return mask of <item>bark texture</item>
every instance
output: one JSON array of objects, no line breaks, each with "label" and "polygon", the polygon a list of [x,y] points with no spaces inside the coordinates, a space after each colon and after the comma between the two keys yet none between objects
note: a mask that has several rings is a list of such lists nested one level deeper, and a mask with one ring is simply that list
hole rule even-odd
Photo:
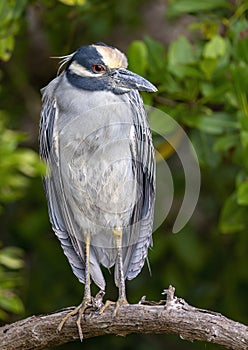
[{"label": "bark texture", "polygon": [[[142,301],[138,304],[130,305],[125,305],[120,308],[117,317],[113,317],[114,306],[109,306],[103,314],[99,314],[99,311],[94,311],[89,308],[83,316],[81,322],[84,338],[85,339],[102,335],[109,334],[124,336],[132,333],[153,334],[177,334],[183,339],[191,341],[198,340],[218,344],[228,349],[241,350],[248,350],[248,327],[244,325],[229,319],[218,313],[193,307],[188,304],[183,300],[174,296],[174,288],[170,286],[167,292],[167,301],[153,302]],[[79,337],[76,324],[76,316],[68,318],[61,332],[57,333],[57,327],[60,322],[67,312],[72,311],[72,307],[46,315],[33,316],[17,322],[4,326],[0,328],[0,345],[1,350],[20,350],[43,349],[52,346],[57,346],[78,339]]]}]

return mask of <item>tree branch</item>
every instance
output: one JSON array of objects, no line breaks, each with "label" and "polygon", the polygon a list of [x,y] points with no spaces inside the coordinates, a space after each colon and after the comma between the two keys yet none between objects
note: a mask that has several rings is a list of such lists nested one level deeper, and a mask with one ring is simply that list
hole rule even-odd
[{"label": "tree branch", "polygon": [[[226,349],[243,350],[248,350],[248,327],[225,317],[218,313],[193,307],[188,304],[182,299],[174,296],[174,288],[170,286],[166,292],[167,296],[167,301],[161,301],[157,303],[142,301],[138,304],[132,305],[125,305],[120,308],[117,317],[113,318],[114,306],[109,306],[103,314],[99,314],[99,312],[88,309],[82,318],[82,328],[85,339],[107,334],[112,334],[121,336],[125,336],[132,333],[155,334],[177,334],[182,338],[190,341],[199,340],[224,346]],[[57,332],[57,327],[60,322],[67,312],[71,311],[73,307],[46,315],[33,316],[17,322],[4,326],[0,328],[0,338],[1,350],[21,350],[42,349],[53,346],[57,346],[78,339],[79,337],[74,316],[69,318],[60,333]]]}]

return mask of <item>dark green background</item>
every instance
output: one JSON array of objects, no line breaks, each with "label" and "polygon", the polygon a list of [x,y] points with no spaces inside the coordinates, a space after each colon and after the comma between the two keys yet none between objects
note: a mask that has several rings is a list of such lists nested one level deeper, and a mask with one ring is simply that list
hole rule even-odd
[{"label": "dark green background", "polygon": [[[184,181],[183,172],[178,170],[178,161],[174,152],[170,152],[168,145],[161,145],[173,175],[175,190],[175,203],[167,219],[154,234],[154,245],[149,254],[152,276],[146,266],[135,280],[126,282],[129,303],[135,303],[145,294],[149,300],[160,300],[162,291],[170,284],[176,286],[176,295],[185,299],[194,306],[217,311],[234,320],[247,323],[248,319],[247,295],[248,291],[247,273],[248,181],[248,104],[247,100],[248,82],[248,40],[247,1],[206,0],[153,1],[138,0],[116,1],[87,1],[81,6],[69,6],[59,1],[2,1],[0,8],[1,58],[1,136],[0,145],[1,165],[0,178],[1,226],[0,239],[2,246],[0,253],[0,306],[2,322],[10,322],[29,315],[44,313],[80,303],[83,293],[83,287],[74,276],[49,223],[46,204],[40,177],[42,169],[35,154],[25,159],[26,148],[37,151],[37,144],[40,104],[40,91],[56,74],[58,61],[49,57],[67,55],[82,45],[102,41],[117,47],[128,54],[131,69],[146,77],[159,88],[157,94],[143,95],[145,102],[158,108],[175,118],[188,134],[197,152],[202,173],[200,198],[194,214],[188,224],[177,234],[172,234],[171,230],[184,192]],[[64,345],[60,349],[110,349],[220,349],[216,346],[197,342],[189,343],[176,336],[132,336],[124,337],[107,336]],[[112,275],[105,271],[107,282],[107,297],[114,300],[117,296]],[[154,144],[159,145],[161,140],[154,134]],[[21,251],[5,249],[10,246],[20,247]],[[19,130],[13,134],[6,134],[6,130]],[[25,140],[19,134],[20,130],[26,134]]]}]

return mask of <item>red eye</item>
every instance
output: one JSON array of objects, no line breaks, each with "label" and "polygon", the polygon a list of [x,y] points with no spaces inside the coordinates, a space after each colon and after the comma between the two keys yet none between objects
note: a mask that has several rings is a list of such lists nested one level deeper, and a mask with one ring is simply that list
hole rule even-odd
[{"label": "red eye", "polygon": [[106,69],[104,65],[100,65],[96,64],[97,65],[93,65],[92,68],[95,73],[100,73],[105,71]]}]

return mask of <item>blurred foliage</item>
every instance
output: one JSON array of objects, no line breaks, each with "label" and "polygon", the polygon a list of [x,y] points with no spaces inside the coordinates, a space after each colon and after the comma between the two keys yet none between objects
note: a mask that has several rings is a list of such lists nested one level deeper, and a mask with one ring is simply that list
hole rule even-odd
[{"label": "blurred foliage", "polygon": [[0,249],[0,319],[4,320],[8,320],[8,313],[21,314],[23,315],[24,311],[24,306],[22,301],[20,297],[16,292],[17,288],[18,288],[22,285],[23,281],[22,277],[19,271],[24,265],[23,256],[23,250],[19,248],[15,247],[8,247]]},{"label": "blurred foliage", "polygon": [[2,0],[0,4],[0,59],[7,61],[11,56],[11,54],[14,48],[15,36],[18,32],[19,28],[19,24],[22,13],[26,6],[28,0]]},{"label": "blurred foliage", "polygon": [[[4,122],[4,113],[0,111],[0,158],[1,162],[0,171],[0,215],[4,207],[4,204],[14,201],[26,194],[31,178],[44,173],[44,166],[41,162],[37,153],[30,149],[18,147],[18,143],[26,138],[24,134],[16,131],[11,130],[6,128]],[[0,319],[7,320],[8,316],[7,312],[18,314],[23,314],[24,310],[23,303],[18,292],[19,287],[22,283],[22,276],[19,270],[23,267],[24,261],[22,260],[23,254],[22,249],[15,247],[8,247],[0,249]]]},{"label": "blurred foliage", "polygon": [[[248,22],[243,13],[248,7],[248,5],[236,9],[231,18],[219,20],[219,16],[215,18],[203,17],[202,21],[191,26],[192,30],[201,31],[201,37],[192,43],[185,36],[180,36],[168,46],[167,51],[158,43],[146,36],[144,41],[134,41],[129,47],[129,60],[131,69],[137,70],[136,66],[139,62],[139,73],[148,75],[158,88],[159,92],[152,101],[152,96],[148,97],[156,106],[175,118],[180,124],[189,129],[190,136],[203,169],[207,168],[210,172],[221,173],[225,169],[232,174],[227,183],[219,181],[217,190],[224,194],[219,224],[220,231],[224,233],[240,232],[247,228],[248,180],[248,165],[247,161],[248,143],[248,125],[247,121],[248,113],[248,104],[247,99],[248,83],[244,78],[248,72],[248,59],[247,55],[248,41]],[[193,1],[178,1],[172,3],[169,14],[178,15],[183,11],[194,12],[229,6],[226,1],[220,1],[214,2],[204,1],[197,4]],[[225,188],[233,188],[233,192],[227,196]],[[241,18],[237,21],[237,12]],[[218,34],[223,31],[223,35]]]},{"label": "blurred foliage", "polygon": [[84,5],[86,2],[86,0],[58,0],[61,2],[67,5],[73,6],[78,5]]},{"label": "blurred foliage", "polygon": [[[248,71],[248,1],[208,0],[169,0],[161,32],[165,37],[168,33],[167,25],[179,26],[179,35],[168,44],[157,39],[148,30],[157,20],[154,14],[152,2],[141,0],[117,2],[113,0],[86,0],[82,1],[64,0],[29,0],[4,1],[0,4],[0,57],[5,63],[1,65],[0,162],[0,201],[2,206],[0,239],[6,247],[0,250],[0,317],[8,321],[13,319],[10,313],[22,313],[24,302],[26,315],[51,311],[69,305],[79,303],[82,297],[83,287],[73,275],[58,242],[51,231],[41,181],[37,175],[42,174],[43,168],[33,150],[37,145],[40,100],[39,91],[56,73],[56,62],[48,57],[72,53],[77,47],[90,42],[105,41],[128,52],[129,68],[144,76],[159,88],[157,94],[143,94],[145,103],[156,107],[173,117],[187,132],[196,150],[200,162],[202,175],[201,194],[195,213],[179,235],[171,235],[171,229],[184,193],[184,178],[170,144],[158,144],[159,152],[164,155],[172,172],[175,188],[175,201],[166,221],[154,234],[154,247],[149,254],[152,271],[152,278],[146,267],[135,280],[127,282],[129,302],[137,302],[144,293],[148,299],[158,300],[163,289],[172,283],[176,288],[176,294],[184,298],[193,305],[218,311],[238,321],[247,323],[247,300],[248,283],[247,263],[248,157],[248,83],[246,78]],[[109,337],[87,340],[83,346],[88,349],[100,346],[102,350],[112,346],[119,349],[162,349],[166,346],[171,349],[219,349],[214,345],[198,343],[190,344],[174,336],[133,336],[125,338]],[[107,283],[107,298],[116,299],[116,292],[112,276],[105,272]],[[82,344],[74,343],[60,347],[64,349],[80,349]],[[156,129],[164,130],[169,128],[153,117]],[[149,14],[149,23],[143,23],[147,5]],[[187,29],[182,21],[186,17],[191,19]],[[28,139],[24,140],[23,133],[30,135]],[[156,145],[160,141],[155,134]],[[21,132],[12,130],[18,128]]]},{"label": "blurred foliage", "polygon": [[[24,141],[26,138],[25,134],[17,131],[11,130],[6,127],[8,117],[6,111],[0,110],[0,160],[1,164],[0,169],[0,215],[4,207],[4,204],[14,201],[26,194],[31,178],[40,175],[44,172],[44,166],[40,161],[39,157],[36,152],[28,148],[18,147],[20,142]],[[0,249],[0,319],[8,320],[8,313],[20,314],[24,314],[24,306],[18,291],[23,282],[20,270],[24,266],[23,255],[23,250],[19,248],[10,246]],[[0,5],[0,59],[6,61],[10,59],[14,47],[15,37],[18,31],[22,13],[25,8],[27,0],[20,0],[18,1],[2,1]]]},{"label": "blurred foliage", "polygon": [[18,147],[18,142],[25,140],[25,135],[19,132],[7,129],[4,124],[1,111],[0,112],[0,155],[1,159],[0,178],[1,185],[0,190],[0,211],[3,203],[10,202],[23,196],[30,182],[30,178],[44,173],[45,167],[41,162],[37,153],[30,149]]}]

